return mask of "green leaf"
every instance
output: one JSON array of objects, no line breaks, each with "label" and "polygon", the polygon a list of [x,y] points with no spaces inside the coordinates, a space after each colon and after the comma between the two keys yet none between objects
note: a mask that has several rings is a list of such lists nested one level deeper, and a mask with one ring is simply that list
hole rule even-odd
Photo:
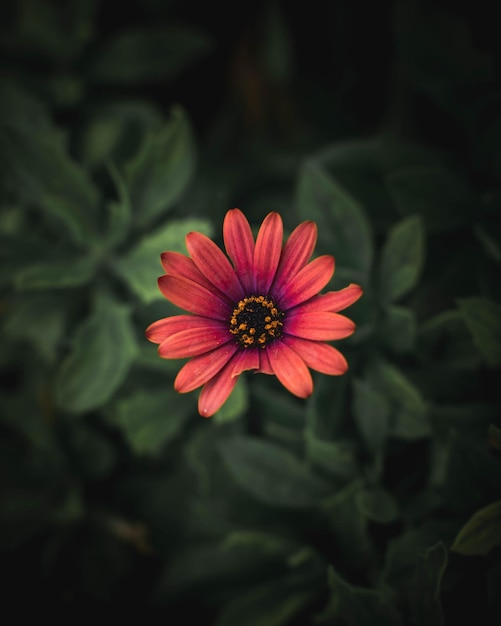
[{"label": "green leaf", "polygon": [[15,284],[18,289],[27,290],[61,289],[81,286],[89,282],[93,277],[96,270],[97,264],[96,260],[92,257],[83,257],[74,259],[58,260],[43,262],[39,262],[35,265],[25,267],[16,273],[15,278]]},{"label": "green leaf", "polygon": [[224,463],[238,484],[259,500],[271,505],[295,508],[312,507],[318,504],[331,491],[329,485],[312,473],[306,465],[289,452],[267,441],[245,436],[234,436],[221,442],[220,449]]},{"label": "green leaf", "polygon": [[181,197],[192,177],[195,167],[195,145],[191,127],[186,115],[181,107],[176,106],[172,108],[171,119],[157,132],[148,133],[135,157],[129,162],[125,170],[125,179],[129,189],[135,222],[141,227],[147,226],[170,210]]},{"label": "green leaf", "polygon": [[267,556],[276,557],[285,560],[292,554],[296,553],[300,548],[298,542],[282,535],[273,534],[269,532],[236,530],[230,533],[224,540],[223,545],[225,549],[232,550],[239,550],[243,553],[245,552],[260,553]]},{"label": "green leaf", "polygon": [[357,379],[353,379],[353,413],[357,427],[366,446],[374,455],[378,455],[383,451],[386,440],[389,434],[390,420],[390,412],[391,408],[386,396],[371,386],[368,382]]},{"label": "green leaf", "polygon": [[49,363],[53,363],[56,357],[59,344],[63,338],[66,322],[66,315],[68,311],[67,304],[63,298],[46,293],[31,293],[20,295],[9,302],[4,322],[4,330],[6,337],[29,340],[34,345],[42,357]]},{"label": "green leaf", "polygon": [[282,626],[289,623],[292,618],[304,607],[309,604],[317,593],[316,589],[305,584],[304,577],[294,576],[288,576],[273,580],[251,588],[238,595],[225,605],[216,621],[214,626],[233,626],[237,624],[241,626]]},{"label": "green leaf", "polygon": [[414,347],[416,342],[417,328],[416,318],[414,312],[406,308],[394,306],[388,306],[385,310],[383,319],[379,329],[382,344],[395,354],[400,354],[410,352]]},{"label": "green leaf", "polygon": [[439,230],[457,228],[475,220],[479,201],[474,192],[459,175],[443,167],[420,166],[405,169],[392,173],[387,179],[387,184],[398,211],[405,216],[421,214],[428,228]]},{"label": "green leaf", "polygon": [[390,402],[393,420],[391,426],[391,435],[407,440],[412,440],[428,436],[430,432],[430,426],[427,406],[418,387],[413,384],[398,368],[383,360],[379,360],[374,368],[372,375],[378,382],[378,386]]},{"label": "green leaf", "polygon": [[447,566],[448,556],[446,547],[441,541],[427,549],[423,556],[419,558],[415,575],[411,588],[412,600],[412,623],[416,626],[443,626],[444,618],[441,602],[440,593],[443,576]]},{"label": "green leaf", "polygon": [[305,164],[301,170],[296,193],[296,208],[300,216],[305,219],[317,221],[319,229],[319,245],[324,251],[334,255],[338,266],[358,270],[361,282],[367,282],[373,256],[373,247],[372,236],[369,222],[362,208],[356,200],[320,167],[311,160]]},{"label": "green leaf", "polygon": [[209,236],[213,233],[211,224],[207,220],[191,219],[171,221],[160,227],[153,233],[142,238],[135,248],[114,262],[113,267],[132,290],[143,302],[148,303],[165,297],[158,290],[157,279],[162,272],[160,261],[160,254],[165,251],[174,251],[186,254],[185,235],[191,231],[199,231]]},{"label": "green leaf", "polygon": [[129,307],[114,300],[107,294],[101,292],[96,299],[94,310],[90,317],[83,322],[75,332],[71,351],[61,365],[56,383],[56,398],[60,407],[72,413],[82,413],[99,407],[111,398],[116,390],[123,382],[136,353],[137,348],[131,323]]},{"label": "green leaf", "polygon": [[123,177],[113,163],[109,163],[108,170],[117,190],[118,200],[108,203],[107,207],[109,212],[107,243],[108,247],[115,247],[124,242],[129,232],[132,220],[132,210],[129,193]]},{"label": "green leaf", "polygon": [[393,302],[401,298],[416,286],[420,276],[424,261],[425,247],[425,237],[423,225],[421,218],[417,216],[411,216],[399,222],[389,230],[383,249],[379,271],[380,291],[381,297],[384,303]]},{"label": "green leaf", "polygon": [[326,441],[317,437],[311,429],[306,429],[305,433],[306,453],[307,458],[310,463],[322,469],[334,478],[345,480],[350,480],[356,477],[358,473],[358,468],[355,455],[355,451],[352,445],[347,442],[337,441]]},{"label": "green leaf", "polygon": [[212,419],[217,424],[223,424],[235,421],[241,418],[247,410],[249,403],[249,396],[247,383],[244,377],[240,377],[235,388],[228,399],[218,411],[214,415]]},{"label": "green leaf", "polygon": [[477,511],[463,527],[460,531],[455,539],[451,549],[455,552],[465,555],[487,555],[495,546],[501,546],[501,499]]},{"label": "green leaf", "polygon": [[316,623],[340,626],[398,626],[401,622],[398,612],[382,592],[366,588],[351,586],[331,567],[329,567],[328,574],[331,595],[328,605],[316,619]]},{"label": "green leaf", "polygon": [[391,494],[385,490],[380,488],[364,488],[357,493],[355,498],[357,505],[362,513],[369,519],[376,522],[384,524],[392,522],[400,515],[399,506]]},{"label": "green leaf", "polygon": [[493,366],[501,365],[501,304],[481,297],[472,297],[458,300],[458,305],[461,313],[473,337],[474,344],[483,355],[487,362]]},{"label": "green leaf", "polygon": [[181,431],[194,409],[193,399],[181,396],[172,389],[167,389],[160,391],[148,391],[138,390],[118,401],[112,413],[113,423],[119,426],[134,452],[139,455],[158,455],[166,445],[176,437]]},{"label": "green leaf", "polygon": [[62,224],[75,243],[87,247],[96,237],[97,212],[99,197],[96,189],[80,166],[69,158],[55,130],[48,130],[44,128],[33,128],[0,123],[0,168],[20,200],[31,205],[41,213],[42,217],[50,216]]},{"label": "green leaf", "polygon": [[107,42],[91,65],[91,75],[93,79],[102,82],[139,84],[159,81],[164,85],[212,49],[212,41],[206,33],[192,27],[179,24],[175,26],[121,31]]}]

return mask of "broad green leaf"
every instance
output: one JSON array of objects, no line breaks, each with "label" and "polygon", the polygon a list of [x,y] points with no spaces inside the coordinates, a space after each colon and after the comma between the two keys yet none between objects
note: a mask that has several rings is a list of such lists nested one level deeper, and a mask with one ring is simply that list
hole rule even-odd
[{"label": "broad green leaf", "polygon": [[159,81],[164,85],[212,49],[212,41],[207,34],[190,26],[178,25],[169,27],[139,28],[135,30],[122,31],[108,40],[105,46],[101,49],[91,65],[91,77],[101,82],[140,84]]},{"label": "broad green leaf", "polygon": [[107,207],[109,212],[108,225],[107,245],[110,247],[115,247],[121,244],[126,238],[129,232],[132,219],[132,210],[129,193],[122,176],[114,164],[110,163],[108,170],[117,190],[118,200],[108,203]]},{"label": "broad green leaf", "polygon": [[61,365],[56,383],[56,398],[60,407],[72,413],[82,413],[99,407],[109,400],[123,381],[135,356],[137,348],[131,323],[129,307],[112,299],[108,294],[99,293],[96,299],[94,310],[89,317],[75,331],[70,353]]},{"label": "broad green leaf", "polygon": [[351,586],[335,571],[333,567],[329,567],[328,574],[331,595],[328,605],[316,619],[316,623],[323,624],[341,626],[398,626],[401,622],[399,613],[383,592],[361,587]]},{"label": "broad green leaf", "polygon": [[125,179],[129,189],[135,223],[141,227],[147,226],[169,211],[181,197],[192,177],[195,167],[195,147],[192,129],[185,113],[181,107],[176,106],[172,108],[171,119],[157,132],[148,133],[140,148],[134,157],[128,164],[125,171]]},{"label": "broad green leaf", "polygon": [[424,262],[425,248],[425,235],[422,220],[417,216],[411,216],[399,222],[389,230],[383,249],[379,270],[379,278],[380,294],[384,303],[391,303],[405,296],[409,291],[415,287],[419,279]]},{"label": "broad green leaf", "polygon": [[390,422],[390,404],[385,394],[381,393],[367,382],[357,379],[353,379],[353,413],[357,427],[366,446],[375,456],[383,451],[386,440],[389,434]]},{"label": "broad green leaf", "polygon": [[501,304],[481,297],[472,297],[458,300],[459,309],[473,337],[474,344],[483,355],[486,360],[491,366],[501,365]]},{"label": "broad green leaf", "polygon": [[239,436],[234,436],[220,442],[220,449],[224,463],[237,483],[259,500],[271,505],[295,508],[312,507],[320,503],[323,498],[329,494],[331,488],[323,480],[315,476],[305,464],[289,452],[269,442],[251,437]]},{"label": "broad green leaf", "polygon": [[160,261],[160,254],[165,251],[174,251],[186,254],[185,235],[191,231],[198,231],[210,236],[212,232],[212,225],[206,220],[189,218],[191,219],[171,221],[160,227],[153,233],[144,237],[133,249],[124,256],[116,260],[113,265],[115,269],[136,295],[145,303],[164,298],[158,289],[157,278],[162,272]]},{"label": "broad green leaf", "polygon": [[51,363],[55,360],[58,347],[64,335],[68,310],[67,303],[62,297],[47,293],[29,293],[20,295],[9,302],[4,322],[4,332],[7,337],[17,339],[23,339],[31,342],[46,361]]},{"label": "broad green leaf", "polygon": [[172,389],[167,388],[161,391],[148,391],[138,390],[125,397],[119,399],[113,411],[113,423],[119,426],[134,452],[140,455],[158,455],[166,445],[180,433],[188,418],[194,410],[194,403],[192,399],[178,394]]},{"label": "broad green leaf", "polygon": [[439,542],[431,547],[419,558],[415,575],[411,588],[412,600],[412,623],[416,626],[442,626],[444,622],[444,617],[440,598],[441,586],[448,559],[447,550],[443,542]]},{"label": "broad green leaf", "polygon": [[237,420],[243,416],[248,407],[249,402],[247,382],[244,377],[240,377],[239,381],[228,399],[218,411],[214,415],[212,419],[218,424],[223,424]]},{"label": "broad green leaf", "polygon": [[369,519],[376,522],[384,524],[392,522],[400,515],[399,506],[391,494],[385,490],[380,488],[364,488],[357,493],[355,497],[357,505],[362,513]]},{"label": "broad green leaf", "polygon": [[410,352],[415,346],[417,331],[417,327],[416,318],[414,312],[407,308],[394,306],[389,306],[385,309],[383,318],[379,328],[379,334],[382,344],[395,354],[400,354]]},{"label": "broad green leaf", "polygon": [[25,127],[0,123],[0,165],[3,173],[20,200],[29,204],[39,211],[43,217],[49,216],[64,225],[74,242],[87,248],[96,237],[97,227],[98,192],[83,169],[69,157],[56,131],[42,128],[32,129]]},{"label": "broad green leaf", "polygon": [[387,184],[399,213],[405,216],[416,215],[422,216],[428,228],[435,229],[450,229],[459,227],[475,220],[477,208],[479,201],[474,192],[460,176],[445,168],[422,166],[396,171],[387,178]]},{"label": "broad green leaf", "polygon": [[91,256],[73,259],[57,260],[44,262],[42,261],[34,265],[25,267],[18,271],[15,277],[15,284],[18,289],[25,290],[34,290],[57,289],[71,288],[81,286],[89,282],[93,277],[96,270],[97,264],[96,260]]},{"label": "broad green leaf", "polygon": [[501,499],[476,512],[462,528],[455,539],[451,549],[455,552],[465,555],[487,555],[495,546],[501,546]]},{"label": "broad green leaf", "polygon": [[351,480],[357,476],[359,470],[357,465],[354,447],[348,441],[328,441],[318,438],[311,429],[305,429],[306,454],[307,460],[312,464],[322,469],[333,477],[343,480]]},{"label": "broad green leaf", "polygon": [[319,229],[319,244],[323,251],[334,255],[338,266],[358,270],[362,282],[366,282],[373,258],[373,245],[370,224],[362,208],[356,200],[320,167],[311,160],[305,164],[301,171],[296,192],[296,207],[299,215],[305,219],[317,221]]},{"label": "broad green leaf", "polygon": [[398,368],[383,360],[379,360],[375,366],[372,374],[378,382],[379,387],[389,401],[392,411],[391,435],[407,440],[412,440],[430,435],[430,426],[427,406],[419,388],[410,381]]},{"label": "broad green leaf", "polygon": [[215,626],[258,626],[283,626],[290,623],[291,619],[318,594],[313,581],[309,586],[303,577],[292,575],[269,581],[248,589],[231,600],[225,605],[215,622]]}]

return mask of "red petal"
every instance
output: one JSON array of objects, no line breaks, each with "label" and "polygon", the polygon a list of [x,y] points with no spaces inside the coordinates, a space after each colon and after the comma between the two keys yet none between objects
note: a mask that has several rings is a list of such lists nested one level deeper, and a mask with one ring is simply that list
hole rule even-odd
[{"label": "red petal", "polygon": [[326,294],[317,296],[308,301],[301,304],[289,312],[291,314],[298,312],[303,312],[314,313],[323,311],[336,312],[343,310],[350,306],[362,296],[363,290],[359,285],[351,284],[343,289],[326,293]]},{"label": "red petal", "polygon": [[223,225],[223,235],[225,247],[228,255],[232,261],[240,281],[244,289],[247,293],[251,293],[254,288],[253,267],[254,269],[254,241],[251,229],[249,223],[242,212],[238,209],[232,209],[226,213]]},{"label": "red petal", "polygon": [[284,285],[296,275],[305,265],[309,260],[315,247],[317,239],[317,225],[313,222],[309,221],[301,224],[291,233],[285,245],[275,277],[272,291],[276,293],[280,293]]},{"label": "red petal", "polygon": [[189,258],[182,254],[175,252],[165,252],[161,254],[161,260],[164,270],[167,274],[179,276],[193,281],[209,289],[213,288],[212,284],[198,269],[192,259]]},{"label": "red petal", "polygon": [[284,331],[289,335],[317,341],[328,341],[340,339],[350,336],[355,331],[355,325],[353,321],[342,315],[330,312],[306,313],[299,312],[296,314],[288,316],[284,322]]},{"label": "red petal", "polygon": [[263,349],[264,350],[259,350],[260,361],[259,372],[264,374],[273,375],[274,374],[273,369],[270,362],[267,350]]},{"label": "red petal", "polygon": [[293,281],[283,286],[281,293],[276,296],[280,306],[285,311],[309,299],[318,294],[330,280],[334,272],[334,260],[332,256],[328,255],[323,255],[314,260],[303,268],[294,278]]},{"label": "red petal", "polygon": [[259,355],[257,349],[250,349],[237,352],[221,371],[205,384],[200,394],[198,406],[200,415],[204,417],[210,417],[221,407],[228,398],[234,388],[239,376],[243,371],[251,369],[257,369],[259,364]]},{"label": "red petal", "polygon": [[215,290],[211,291],[197,283],[183,277],[164,275],[159,278],[158,282],[160,290],[165,297],[174,304],[185,310],[195,314],[216,319],[229,320],[231,313],[231,307]]},{"label": "red petal", "polygon": [[191,357],[211,351],[230,341],[232,337],[228,330],[227,325],[211,320],[206,320],[212,324],[207,324],[203,327],[189,329],[171,335],[162,342],[159,347],[158,352],[161,357],[174,359]]},{"label": "red petal", "polygon": [[257,236],[254,254],[254,284],[257,295],[266,295],[268,294],[276,272],[281,255],[283,239],[283,226],[281,217],[277,212],[271,212],[264,220],[260,228]]},{"label": "red petal", "polygon": [[313,392],[313,383],[311,375],[303,359],[283,341],[274,341],[267,350],[271,365],[274,373],[285,388],[295,395],[301,398],[306,398]]},{"label": "red petal", "polygon": [[210,352],[202,354],[193,358],[181,368],[174,382],[175,390],[181,393],[186,393],[191,391],[204,384],[219,372],[226,364],[238,348],[234,343],[229,343]]},{"label": "red petal", "polygon": [[179,315],[161,319],[151,324],[145,331],[146,338],[153,343],[160,343],[165,340],[168,336],[193,328],[205,328],[209,324],[220,324],[220,322],[216,322],[205,317],[188,315]]},{"label": "red petal", "polygon": [[335,348],[325,343],[303,339],[296,337],[287,337],[284,340],[304,361],[308,367],[324,374],[333,375],[342,375],[348,370],[348,364],[344,356]]},{"label": "red petal", "polygon": [[212,240],[202,233],[196,232],[190,232],[186,237],[186,242],[187,248],[194,262],[201,273],[223,293],[233,300],[238,302],[244,295],[241,285],[233,268],[228,259],[221,250]]}]

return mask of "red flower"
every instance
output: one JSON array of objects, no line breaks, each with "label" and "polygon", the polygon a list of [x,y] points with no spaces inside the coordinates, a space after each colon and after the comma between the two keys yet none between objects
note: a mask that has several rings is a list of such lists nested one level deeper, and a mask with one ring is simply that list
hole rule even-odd
[{"label": "red flower", "polygon": [[346,360],[338,350],[325,342],[344,338],[355,332],[354,322],[337,313],[357,301],[362,294],[362,288],[354,283],[339,291],[319,295],[334,273],[334,258],[327,254],[308,263],[316,244],[317,228],[314,222],[304,222],[295,229],[283,247],[283,227],[280,215],[275,212],[268,214],[261,226],[255,242],[248,221],[240,210],[234,208],[226,214],[223,227],[224,244],[231,262],[213,241],[201,233],[191,232],[185,237],[190,258],[176,252],[165,252],[160,256],[165,273],[158,281],[161,292],[171,302],[192,314],[175,316],[159,320],[148,327],[145,337],[159,345],[159,355],[164,358],[191,358],[179,371],[174,384],[176,390],[181,393],[190,392],[203,385],[198,404],[200,414],[205,417],[213,415],[229,397],[241,373],[246,370],[276,375],[280,382],[294,395],[304,399],[312,393],[313,383],[309,368],[331,375],[343,375],[348,367]]}]

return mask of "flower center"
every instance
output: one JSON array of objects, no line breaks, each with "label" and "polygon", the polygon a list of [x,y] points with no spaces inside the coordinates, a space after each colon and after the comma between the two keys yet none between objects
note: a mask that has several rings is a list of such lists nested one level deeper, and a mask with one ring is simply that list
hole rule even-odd
[{"label": "flower center", "polygon": [[278,310],[273,301],[267,297],[252,295],[241,300],[233,311],[230,321],[230,333],[236,336],[237,341],[243,348],[256,347],[264,348],[266,344],[280,337],[283,324],[284,313]]}]

